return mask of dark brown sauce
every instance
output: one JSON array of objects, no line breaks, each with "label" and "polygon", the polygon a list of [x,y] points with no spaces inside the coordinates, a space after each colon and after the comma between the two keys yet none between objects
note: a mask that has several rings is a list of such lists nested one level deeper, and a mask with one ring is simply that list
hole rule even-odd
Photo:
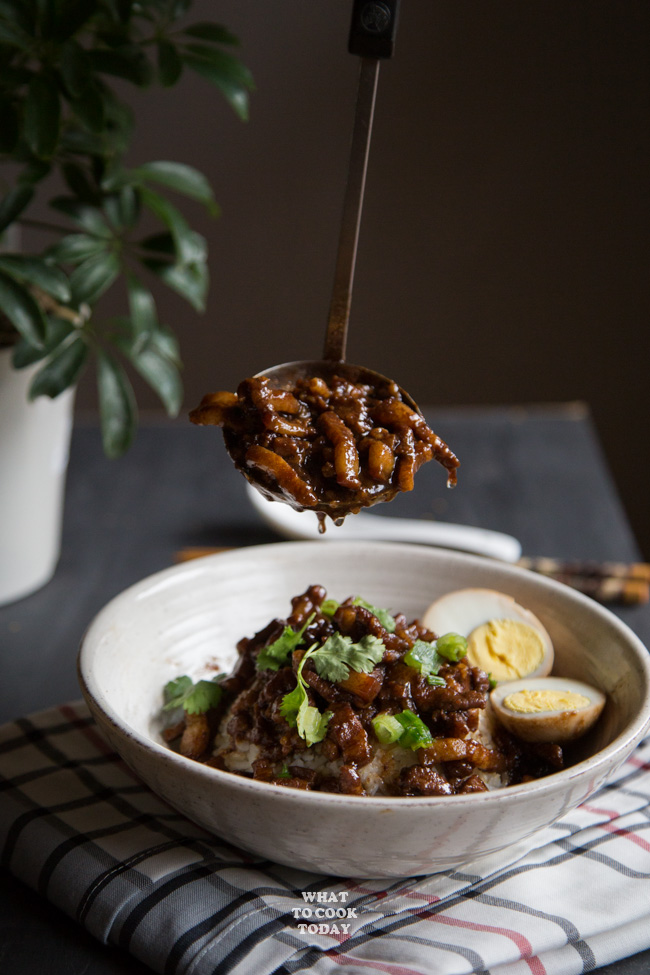
[{"label": "dark brown sauce", "polygon": [[413,490],[415,472],[433,458],[448,470],[447,486],[454,487],[459,461],[446,444],[432,431],[420,413],[405,402],[397,385],[388,379],[374,385],[333,375],[328,381],[315,377],[299,379],[289,386],[277,388],[263,375],[242,381],[236,393],[220,392],[206,395],[189,417],[196,425],[221,425],[227,449],[237,468],[268,498],[284,501],[299,510],[313,510],[319,516],[319,531],[325,531],[325,515],[341,525],[345,516],[381,501],[391,500],[398,492]]}]

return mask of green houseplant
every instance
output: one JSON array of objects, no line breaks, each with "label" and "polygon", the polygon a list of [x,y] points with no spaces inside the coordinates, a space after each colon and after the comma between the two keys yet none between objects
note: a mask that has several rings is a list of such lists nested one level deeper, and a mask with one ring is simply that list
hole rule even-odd
[{"label": "green houseplant", "polygon": [[[136,430],[137,410],[130,374],[139,373],[157,393],[171,416],[178,412],[182,397],[178,339],[158,318],[156,296],[160,287],[171,287],[200,312],[204,308],[208,286],[206,241],[191,226],[169,193],[193,198],[215,215],[218,209],[207,179],[191,166],[168,160],[132,164],[128,156],[135,118],[128,102],[128,85],[172,87],[190,70],[215,86],[242,119],[247,119],[251,74],[233,53],[236,38],[217,22],[191,22],[191,0],[0,0],[0,297],[0,605],[33,592],[52,578],[60,553],[64,486],[75,387],[83,370],[95,363],[103,444],[108,457],[118,457],[130,446]],[[121,291],[123,314],[103,317],[98,299],[111,287]],[[45,242],[28,253],[20,241],[34,238]],[[15,232],[35,226],[40,234]]]},{"label": "green houseplant", "polygon": [[[177,291],[199,312],[204,308],[208,284],[206,243],[167,196],[168,189],[199,201],[214,215],[218,210],[208,180],[191,166],[166,160],[128,166],[126,160],[133,129],[133,114],[124,98],[115,91],[116,78],[121,93],[125,81],[139,87],[176,85],[184,71],[195,72],[218,89],[242,120],[247,118],[251,73],[231,51],[237,40],[226,28],[213,22],[188,23],[191,0],[0,0],[0,160],[8,174],[0,200],[0,234],[18,226],[37,226],[51,235],[48,245],[37,254],[4,248],[0,255],[0,346],[11,345],[14,370],[40,364],[30,383],[29,397],[55,397],[75,384],[84,368],[95,361],[104,450],[116,458],[132,443],[138,415],[128,371],[135,370],[153,387],[171,416],[179,410],[182,394],[178,340],[171,330],[158,321],[155,293],[159,283]],[[104,321],[96,312],[97,300],[115,283],[123,287],[124,314]],[[51,222],[30,218],[30,204],[44,198],[55,213]],[[158,231],[143,235],[142,220],[154,217]],[[58,175],[59,192],[52,192],[50,176]]]}]

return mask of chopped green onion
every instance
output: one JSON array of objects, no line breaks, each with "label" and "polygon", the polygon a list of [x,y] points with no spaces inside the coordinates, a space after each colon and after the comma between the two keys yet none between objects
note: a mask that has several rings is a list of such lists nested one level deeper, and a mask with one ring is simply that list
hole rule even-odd
[{"label": "chopped green onion", "polygon": [[339,606],[339,602],[333,599],[327,599],[323,601],[320,607],[320,610],[323,615],[330,617],[334,615]]},{"label": "chopped green onion", "polygon": [[379,742],[383,745],[391,744],[397,741],[404,732],[404,727],[395,716],[383,713],[373,718],[371,722],[376,736]]},{"label": "chopped green onion", "polygon": [[454,662],[458,662],[467,654],[468,648],[467,640],[460,634],[453,632],[449,632],[437,638],[436,643],[436,647],[439,654],[447,660]]},{"label": "chopped green onion", "polygon": [[418,639],[403,659],[405,663],[426,677],[429,684],[437,686],[445,686],[445,680],[437,676],[438,671],[444,663],[444,659],[437,651],[436,643],[429,643]]},{"label": "chopped green onion", "polygon": [[405,748],[409,747],[414,750],[431,745],[434,741],[430,731],[421,719],[413,711],[406,709],[395,717],[404,730],[399,739],[399,745]]},{"label": "chopped green onion", "polygon": [[287,779],[292,777],[290,772],[286,764],[283,764],[280,772],[277,777],[283,779]]}]

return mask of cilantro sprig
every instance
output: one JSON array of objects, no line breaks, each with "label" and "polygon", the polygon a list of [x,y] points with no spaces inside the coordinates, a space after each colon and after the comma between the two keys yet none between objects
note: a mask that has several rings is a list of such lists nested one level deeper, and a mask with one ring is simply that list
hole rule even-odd
[{"label": "cilantro sprig", "polygon": [[355,644],[350,637],[336,632],[328,637],[321,647],[316,644],[309,648],[300,661],[296,675],[297,683],[295,688],[283,697],[280,707],[280,712],[291,726],[296,728],[299,734],[310,746],[324,739],[332,712],[328,711],[321,714],[316,707],[310,705],[307,691],[308,685],[302,674],[306,660],[312,660],[318,675],[336,683],[348,678],[351,670],[368,673],[381,661],[385,648],[381,640],[369,634]]},{"label": "cilantro sprig", "polygon": [[444,686],[446,682],[443,678],[437,676],[440,669],[446,661],[457,662],[467,654],[467,640],[457,633],[447,633],[431,643],[418,639],[403,659],[406,664],[414,668],[426,678],[429,685]]},{"label": "cilantro sprig", "polygon": [[256,660],[257,670],[271,670],[276,671],[287,664],[288,660],[292,653],[300,644],[306,629],[315,617],[313,612],[307,619],[302,627],[297,631],[290,626],[285,626],[280,636],[271,644],[260,651]]},{"label": "cilantro sprig", "polygon": [[331,710],[321,714],[316,707],[310,705],[307,690],[308,685],[302,675],[304,665],[315,653],[317,649],[316,643],[303,656],[298,667],[296,675],[297,683],[295,689],[284,696],[280,706],[280,712],[285,718],[290,726],[296,728],[300,737],[306,740],[308,747],[323,740],[326,734],[328,723],[332,716]]},{"label": "cilantro sprig", "polygon": [[181,707],[189,714],[201,714],[217,706],[224,691],[218,682],[222,675],[217,675],[211,680],[202,679],[195,683],[186,674],[167,683],[163,689],[164,701],[163,711],[171,711]]},{"label": "cilantro sprig", "polygon": [[328,637],[322,646],[314,651],[310,656],[319,675],[333,682],[338,682],[348,679],[351,670],[361,673],[370,673],[378,662],[382,660],[385,649],[383,642],[378,638],[369,634],[363,637],[358,643],[354,643],[350,637],[336,632]]}]

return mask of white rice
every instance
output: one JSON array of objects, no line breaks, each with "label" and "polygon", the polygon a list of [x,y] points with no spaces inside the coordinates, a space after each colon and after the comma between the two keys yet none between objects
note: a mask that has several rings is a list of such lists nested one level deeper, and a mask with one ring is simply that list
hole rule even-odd
[{"label": "white rice", "polygon": [[[384,746],[377,742],[371,742],[372,758],[368,763],[357,768],[366,795],[385,795],[390,792],[386,785],[396,780],[402,768],[418,763],[417,752],[394,745]],[[224,717],[215,740],[213,754],[222,760],[226,769],[232,772],[253,774],[253,764],[262,753],[261,747],[245,739],[238,739],[233,743],[226,729],[232,714],[228,711]],[[317,770],[326,775],[337,776],[344,762],[341,757],[330,761],[323,752],[322,743],[310,747],[286,756],[282,763],[278,764],[277,774],[283,765]],[[494,747],[493,735],[496,723],[495,716],[489,706],[480,712],[478,730],[468,735],[466,740],[474,739],[490,749]],[[476,773],[485,783],[490,790],[504,787],[507,783],[501,773],[475,769]]]}]

